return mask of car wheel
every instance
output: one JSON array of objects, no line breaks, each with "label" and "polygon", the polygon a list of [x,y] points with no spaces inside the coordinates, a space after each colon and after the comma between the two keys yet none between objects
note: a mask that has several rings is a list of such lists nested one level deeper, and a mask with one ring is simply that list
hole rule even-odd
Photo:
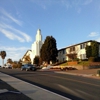
[{"label": "car wheel", "polygon": [[35,71],[35,68],[32,68],[33,71]]}]

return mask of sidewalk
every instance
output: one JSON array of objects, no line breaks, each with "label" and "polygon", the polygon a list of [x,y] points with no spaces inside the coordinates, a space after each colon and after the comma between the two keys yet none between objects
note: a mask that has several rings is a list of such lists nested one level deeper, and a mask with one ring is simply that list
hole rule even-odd
[{"label": "sidewalk", "polygon": [[[27,96],[33,100],[72,100],[70,99],[65,97],[52,92],[45,89],[39,87],[31,84],[23,81],[19,79],[13,77],[9,75],[4,74],[0,72],[0,76],[1,80],[5,82],[19,91]],[[6,90],[6,87],[5,88]]]},{"label": "sidewalk", "polygon": [[57,71],[55,70],[56,73],[68,74],[72,75],[76,75],[90,78],[100,79],[100,75],[99,78],[97,75],[96,77],[97,71],[98,70],[100,70],[100,68],[96,69],[92,69],[82,70],[73,70],[61,71]]}]

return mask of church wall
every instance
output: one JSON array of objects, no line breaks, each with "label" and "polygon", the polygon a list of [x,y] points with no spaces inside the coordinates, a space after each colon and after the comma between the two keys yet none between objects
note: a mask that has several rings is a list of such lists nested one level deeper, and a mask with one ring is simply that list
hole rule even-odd
[{"label": "church wall", "polygon": [[37,30],[36,39],[32,45],[32,49],[31,47],[32,51],[31,56],[32,65],[33,63],[33,59],[34,61],[35,56],[40,56],[40,50],[43,44],[42,39],[41,30],[39,29]]}]

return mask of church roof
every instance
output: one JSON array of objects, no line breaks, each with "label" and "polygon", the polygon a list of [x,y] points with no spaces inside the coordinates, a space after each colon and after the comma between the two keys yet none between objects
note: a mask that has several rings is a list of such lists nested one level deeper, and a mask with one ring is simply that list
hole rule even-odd
[{"label": "church roof", "polygon": [[32,51],[30,50],[27,50],[23,57],[21,58],[23,59],[29,51]]}]

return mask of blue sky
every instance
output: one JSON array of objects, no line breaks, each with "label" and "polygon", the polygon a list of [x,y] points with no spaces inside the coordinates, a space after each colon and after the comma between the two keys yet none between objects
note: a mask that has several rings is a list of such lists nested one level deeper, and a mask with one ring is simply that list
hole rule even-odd
[{"label": "blue sky", "polygon": [[[52,35],[56,40],[57,44],[57,48],[60,49],[67,46],[79,43],[90,40],[95,40],[100,41],[100,0],[0,0],[0,51],[4,50],[5,52],[6,50],[7,55],[5,59],[5,63],[8,58],[10,58],[14,61],[18,61],[21,57],[22,58],[25,53],[29,48],[30,50],[32,44],[35,40],[36,33],[38,28],[40,28],[42,33],[43,39],[44,41],[46,37],[46,36],[50,36]],[[0,57],[0,65],[2,64],[2,60]]]}]

